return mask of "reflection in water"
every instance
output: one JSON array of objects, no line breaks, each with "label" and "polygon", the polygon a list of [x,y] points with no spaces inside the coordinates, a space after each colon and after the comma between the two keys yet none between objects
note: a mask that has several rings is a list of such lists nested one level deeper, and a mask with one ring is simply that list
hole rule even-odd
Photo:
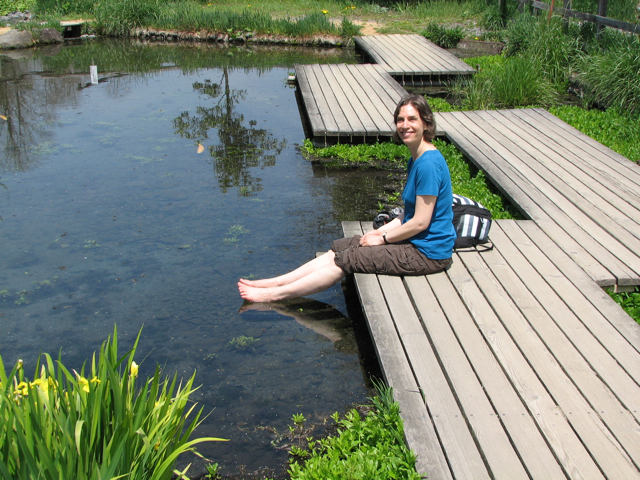
[{"label": "reflection in water", "polygon": [[[313,331],[331,341],[337,350],[346,353],[358,353],[351,321],[332,305],[306,298],[299,298],[279,302],[269,303],[257,303],[245,302],[241,308],[239,313],[254,312],[260,312],[259,320],[270,320],[269,312],[275,312],[292,318],[299,324]],[[251,320],[256,320],[254,315]]]},{"label": "reflection in water", "polygon": [[[355,320],[358,299],[347,300],[339,286],[313,296],[316,301],[280,305],[274,311],[237,313],[242,303],[235,284],[240,276],[269,277],[302,264],[340,235],[340,221],[365,218],[381,181],[360,172],[336,173],[312,169],[296,147],[304,137],[293,91],[283,82],[295,62],[353,61],[353,56],[327,58],[325,52],[311,49],[273,49],[167,45],[146,47],[134,42],[109,41],[66,46],[49,58],[34,50],[24,58],[0,54],[0,113],[9,120],[0,122],[0,354],[7,365],[24,358],[26,371],[31,372],[39,353],[62,354],[66,367],[79,369],[118,324],[120,348],[126,351],[144,325],[139,347],[140,376],[151,374],[159,363],[167,375],[189,376],[196,370],[196,382],[202,386],[193,398],[209,415],[197,434],[231,439],[227,443],[204,446],[201,453],[220,463],[225,474],[244,464],[249,472],[263,465],[278,469],[286,459],[286,452],[275,451],[265,428],[286,429],[294,412],[319,421],[368,395],[361,364],[353,346],[354,337],[361,353],[367,327]],[[102,82],[89,88],[89,65],[96,63]],[[237,348],[242,337],[256,339],[250,349]],[[210,155],[196,154],[197,141],[209,147]],[[184,137],[175,128],[187,111]],[[190,474],[203,470],[202,461],[195,459]]]},{"label": "reflection in water", "polygon": [[262,190],[259,178],[253,178],[249,168],[275,166],[276,158],[286,146],[286,139],[277,140],[268,130],[256,128],[257,121],[250,119],[248,127],[244,125],[244,116],[235,111],[235,107],[239,101],[245,99],[246,90],[232,90],[229,85],[229,68],[225,66],[219,83],[213,83],[209,80],[193,83],[194,90],[213,99],[219,99],[212,107],[197,107],[197,116],[191,116],[187,110],[174,120],[175,131],[182,137],[196,140],[196,143],[202,143],[209,138],[208,131],[216,128],[219,142],[209,147],[209,152],[213,160],[214,169],[221,189],[225,192],[232,187],[238,187],[239,195],[249,197]]}]

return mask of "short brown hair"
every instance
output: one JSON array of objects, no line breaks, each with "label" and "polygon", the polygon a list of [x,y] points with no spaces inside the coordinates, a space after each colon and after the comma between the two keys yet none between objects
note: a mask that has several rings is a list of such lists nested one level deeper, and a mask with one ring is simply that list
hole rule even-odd
[{"label": "short brown hair", "polygon": [[[427,128],[424,130],[423,137],[425,141],[430,142],[436,137],[436,122],[432,111],[424,96],[416,94],[412,94],[402,98],[399,102],[394,113],[394,125],[397,125],[397,120],[400,110],[403,106],[410,105],[414,107],[418,111],[421,118],[426,124]],[[396,129],[393,135],[394,142],[401,142],[401,140]]]}]

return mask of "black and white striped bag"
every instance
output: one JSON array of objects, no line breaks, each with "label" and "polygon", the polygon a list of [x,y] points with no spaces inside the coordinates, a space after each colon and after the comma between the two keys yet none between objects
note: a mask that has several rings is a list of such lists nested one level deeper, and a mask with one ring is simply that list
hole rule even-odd
[{"label": "black and white striped bag", "polygon": [[457,237],[454,248],[477,248],[478,245],[483,245],[485,250],[491,250],[494,246],[490,244],[489,231],[492,223],[491,214],[484,206],[466,197],[453,194],[453,222]]}]

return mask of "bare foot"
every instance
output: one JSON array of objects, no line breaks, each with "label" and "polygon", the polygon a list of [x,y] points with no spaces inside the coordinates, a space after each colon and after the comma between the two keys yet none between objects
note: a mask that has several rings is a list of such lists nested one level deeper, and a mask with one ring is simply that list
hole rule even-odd
[{"label": "bare foot", "polygon": [[283,299],[271,288],[255,287],[238,282],[238,286],[241,297],[246,300],[253,302],[260,302],[264,303],[276,301]]},{"label": "bare foot", "polygon": [[270,279],[252,280],[240,278],[239,283],[249,286],[257,288],[269,288],[278,286],[275,279]]}]

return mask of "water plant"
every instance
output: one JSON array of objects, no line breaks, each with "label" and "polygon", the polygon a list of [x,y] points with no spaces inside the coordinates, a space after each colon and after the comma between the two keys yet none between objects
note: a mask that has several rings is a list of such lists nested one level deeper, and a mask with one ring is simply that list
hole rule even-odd
[{"label": "water plant", "polygon": [[448,27],[431,22],[421,34],[425,37],[433,42],[437,45],[443,48],[455,48],[462,39],[464,38],[465,34],[461,27],[457,26],[453,27]]},{"label": "water plant", "polygon": [[549,111],[565,122],[632,161],[640,162],[640,114],[630,114],[619,108],[610,108],[604,111],[597,109],[586,109],[576,106],[565,105],[550,108]]},{"label": "water plant", "polygon": [[235,349],[239,350],[243,350],[252,349],[252,346],[259,340],[253,337],[249,337],[244,335],[242,335],[235,337],[229,341],[229,346]]},{"label": "water plant", "polygon": [[174,471],[174,465],[178,456],[187,451],[195,452],[195,445],[202,442],[223,440],[216,438],[189,439],[200,422],[201,409],[187,422],[196,409],[196,404],[189,406],[189,397],[198,388],[193,387],[195,373],[184,383],[177,381],[177,377],[161,379],[158,365],[153,376],[142,381],[138,379],[139,367],[134,359],[140,332],[131,350],[119,357],[117,331],[114,326],[114,334],[102,346],[97,358],[94,353],[89,369],[84,365],[79,371],[66,369],[59,355],[57,363],[46,352],[38,359],[32,381],[26,377],[21,359],[7,375],[0,356],[0,440],[0,468],[3,478],[72,478],[77,479],[126,478],[170,479],[175,473],[180,478],[186,478],[183,472]]},{"label": "water plant", "polygon": [[422,477],[415,470],[416,455],[406,447],[403,436],[403,426],[398,403],[393,400],[392,389],[378,385],[378,395],[370,399],[374,407],[363,418],[356,409],[352,409],[342,419],[337,412],[333,416],[338,431],[337,435],[318,440],[309,439],[306,448],[292,446],[289,473],[292,480],[335,480],[348,478],[371,479],[399,479],[416,480]]}]

